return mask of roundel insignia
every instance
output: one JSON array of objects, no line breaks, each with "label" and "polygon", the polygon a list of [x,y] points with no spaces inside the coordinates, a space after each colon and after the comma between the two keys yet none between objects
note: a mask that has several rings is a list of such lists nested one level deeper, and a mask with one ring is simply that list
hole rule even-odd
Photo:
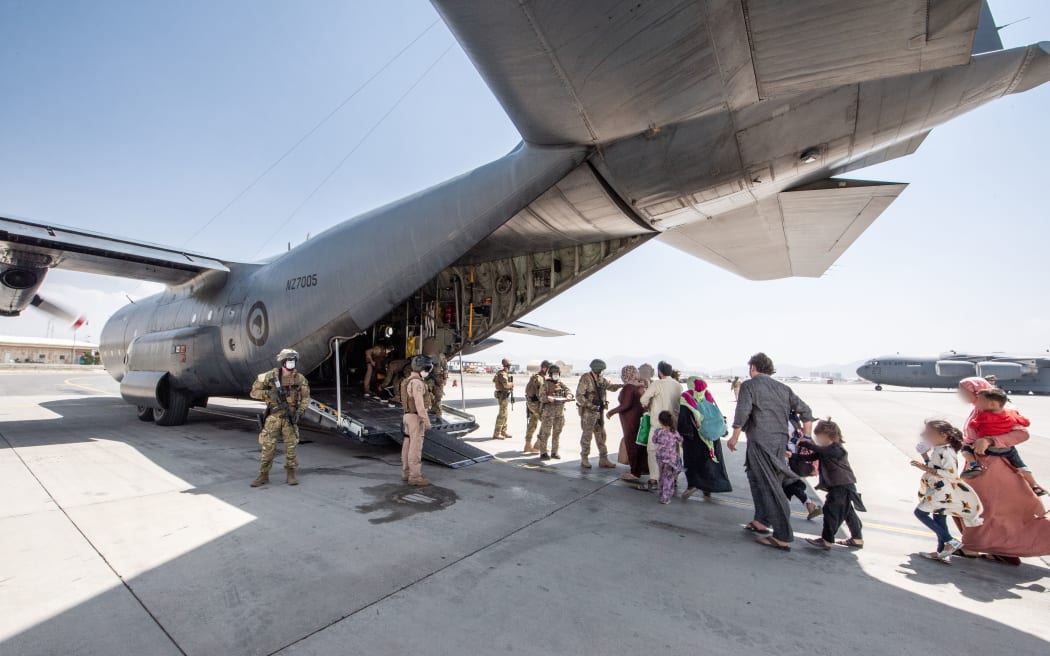
[{"label": "roundel insignia", "polygon": [[247,316],[247,330],[249,339],[255,346],[260,347],[265,344],[269,336],[268,316],[265,304],[261,301],[257,301],[251,308]]}]

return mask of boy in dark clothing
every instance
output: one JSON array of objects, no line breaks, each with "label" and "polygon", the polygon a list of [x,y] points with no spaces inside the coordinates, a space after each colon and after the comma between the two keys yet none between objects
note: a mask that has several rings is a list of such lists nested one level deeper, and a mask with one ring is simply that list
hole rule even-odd
[{"label": "boy in dark clothing", "polygon": [[811,545],[828,551],[836,542],[835,537],[843,522],[847,524],[851,537],[836,544],[856,548],[863,548],[862,524],[857,513],[867,511],[856,488],[856,477],[850,465],[847,452],[842,445],[844,441],[839,427],[829,419],[819,421],[814,430],[815,441],[804,440],[799,443],[811,452],[800,456],[802,460],[819,461],[819,483],[816,488],[827,492],[823,508],[824,518],[822,537],[805,540]]}]

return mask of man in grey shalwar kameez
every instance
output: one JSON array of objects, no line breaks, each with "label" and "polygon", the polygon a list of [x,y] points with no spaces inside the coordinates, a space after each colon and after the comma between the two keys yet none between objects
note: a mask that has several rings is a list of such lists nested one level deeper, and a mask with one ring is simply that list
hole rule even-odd
[{"label": "man in grey shalwar kameez", "polygon": [[758,540],[770,547],[785,548],[793,540],[789,503],[783,492],[783,485],[798,480],[798,476],[788,468],[786,454],[789,436],[787,430],[790,412],[797,412],[802,419],[804,435],[811,436],[813,418],[811,410],[788,386],[770,377],[775,371],[771,358],[760,352],[749,360],[751,378],[742,384],[733,424],[733,433],[727,445],[734,452],[742,431],[747,434],[745,466],[755,508],[754,520],[744,527],[757,533],[766,533],[771,527],[773,536]]}]

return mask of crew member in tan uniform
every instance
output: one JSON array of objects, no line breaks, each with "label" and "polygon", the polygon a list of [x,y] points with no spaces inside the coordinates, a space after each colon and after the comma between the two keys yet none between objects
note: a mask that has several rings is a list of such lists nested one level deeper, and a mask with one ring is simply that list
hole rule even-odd
[{"label": "crew member in tan uniform", "polygon": [[404,431],[406,436],[403,442],[402,455],[402,479],[412,486],[423,487],[432,484],[422,476],[421,461],[425,431],[432,427],[427,410],[427,393],[425,381],[433,369],[433,364],[429,357],[420,355],[412,359],[412,372],[401,384],[401,395],[404,413]]},{"label": "crew member in tan uniform", "polygon": [[379,343],[365,351],[366,371],[364,383],[364,391],[365,397],[377,392],[373,390],[373,386],[379,373],[384,371],[384,365],[394,349],[385,343]]},{"label": "crew member in tan uniform", "polygon": [[514,388],[513,377],[510,373],[512,363],[506,358],[501,361],[502,369],[494,376],[495,394],[499,407],[492,439],[512,439],[511,435],[507,433],[508,405],[512,397]]}]

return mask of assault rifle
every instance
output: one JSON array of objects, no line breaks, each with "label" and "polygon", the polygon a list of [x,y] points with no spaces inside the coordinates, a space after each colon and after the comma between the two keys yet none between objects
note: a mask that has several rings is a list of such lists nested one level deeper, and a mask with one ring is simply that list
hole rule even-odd
[{"label": "assault rifle", "polygon": [[298,424],[299,418],[298,412],[293,412],[289,405],[286,397],[282,392],[282,386],[278,375],[274,377],[274,388],[270,390],[268,395],[271,402],[278,407],[284,418],[293,426]]}]

